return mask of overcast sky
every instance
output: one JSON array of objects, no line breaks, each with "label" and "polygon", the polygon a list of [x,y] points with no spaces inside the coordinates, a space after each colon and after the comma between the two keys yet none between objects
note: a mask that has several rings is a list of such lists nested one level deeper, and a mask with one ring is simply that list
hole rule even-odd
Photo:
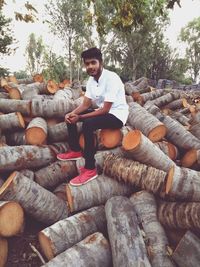
[{"label": "overcast sky", "polygon": [[[45,44],[48,45],[55,51],[59,54],[62,54],[63,49],[61,40],[60,42],[57,37],[52,35],[48,29],[48,26],[42,22],[44,15],[44,3],[48,0],[31,0],[31,2],[38,11],[38,16],[39,20],[35,23],[29,23],[19,22],[15,21],[12,27],[15,36],[18,42],[17,45],[18,49],[17,49],[15,54],[11,56],[3,58],[3,62],[1,63],[3,66],[8,68],[12,71],[16,71],[20,70],[25,69],[26,64],[26,60],[24,54],[27,43],[28,37],[32,32],[38,37],[41,35]],[[171,46],[175,48],[176,47],[181,51],[182,47],[177,41],[177,37],[179,34],[182,27],[186,26],[187,23],[195,18],[200,16],[200,0],[181,0],[182,7],[180,8],[176,5],[172,11],[170,11],[170,20],[171,22],[165,34],[169,41]],[[7,0],[7,5],[4,9],[4,13],[8,16],[13,17],[14,11],[17,7],[21,12],[24,2],[27,2],[23,0],[13,2],[13,0]]]}]

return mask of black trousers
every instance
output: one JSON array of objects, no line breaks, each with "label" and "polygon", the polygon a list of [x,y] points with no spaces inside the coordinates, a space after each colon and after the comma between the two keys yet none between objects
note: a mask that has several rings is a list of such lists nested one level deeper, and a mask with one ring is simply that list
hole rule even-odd
[{"label": "black trousers", "polygon": [[[123,125],[122,121],[117,118],[113,114],[107,113],[107,114],[89,118],[83,119],[82,120],[83,124],[82,125],[82,132],[84,136],[84,144],[85,142],[84,148],[83,155],[85,159],[85,168],[90,169],[94,169],[95,167],[95,161],[94,156],[96,152],[96,149],[93,136],[94,131],[98,129],[114,129],[121,128]],[[71,124],[67,123],[68,131],[68,142],[71,150],[76,151],[80,151],[81,149],[79,143],[79,135],[77,129],[77,125],[75,124]]]}]

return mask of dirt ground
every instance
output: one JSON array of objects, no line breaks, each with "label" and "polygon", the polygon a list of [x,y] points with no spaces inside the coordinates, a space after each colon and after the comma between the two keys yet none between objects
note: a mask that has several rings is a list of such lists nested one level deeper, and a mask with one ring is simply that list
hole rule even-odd
[{"label": "dirt ground", "polygon": [[[33,250],[29,244],[31,243],[41,254],[41,250],[37,239],[37,235],[39,231],[45,228],[45,225],[42,224],[37,222],[32,218],[27,216],[25,220],[25,226],[24,231],[23,233],[18,235],[19,236],[12,237],[8,239],[8,243],[9,249],[7,262],[5,266],[6,267],[39,267],[43,265],[40,259],[37,255]],[[46,260],[44,255],[42,255],[45,260]]]}]

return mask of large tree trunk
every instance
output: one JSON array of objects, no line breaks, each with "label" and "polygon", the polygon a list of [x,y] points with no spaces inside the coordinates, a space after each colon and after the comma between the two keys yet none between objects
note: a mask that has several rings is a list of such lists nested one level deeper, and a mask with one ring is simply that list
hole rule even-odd
[{"label": "large tree trunk", "polygon": [[192,202],[170,202],[160,201],[158,207],[158,216],[159,220],[165,227],[179,229],[183,229],[200,230],[200,203]]},{"label": "large tree trunk", "polygon": [[65,181],[67,182],[68,181],[72,178],[76,176],[78,174],[76,166],[75,161],[57,161],[35,172],[35,181],[43,187],[48,189],[58,185],[59,184]]},{"label": "large tree trunk", "polygon": [[72,185],[68,184],[66,189],[67,191],[67,198],[71,212],[77,211],[92,207],[98,205],[105,204],[106,201],[111,197],[117,195],[129,195],[133,192],[133,188],[123,183],[120,183],[108,177],[103,175],[99,175],[96,179],[92,180],[91,182],[78,187],[70,186]]},{"label": "large tree trunk", "polygon": [[65,202],[58,198],[52,193],[39,185],[33,181],[32,181],[19,172],[13,172],[6,181],[0,189],[0,199],[11,201],[11,200],[16,201],[22,206],[27,213],[31,215],[39,221],[43,222],[49,225],[61,219],[68,217],[68,210],[67,206]]},{"label": "large tree trunk", "polygon": [[125,156],[133,159],[156,168],[167,172],[175,163],[164,153],[160,149],[145,136],[138,130],[132,130],[125,135],[123,139],[122,146],[125,152]]},{"label": "large tree trunk", "polygon": [[126,159],[125,158],[110,154],[105,158],[103,171],[104,169],[104,174],[116,179],[120,181],[123,181],[134,186],[161,196],[163,196],[166,182],[166,172],[157,169],[140,163],[132,160]]},{"label": "large tree trunk", "polygon": [[5,131],[6,130],[12,130],[16,129],[25,128],[25,123],[23,118],[20,112],[13,112],[15,113],[4,114],[0,116],[0,129]]},{"label": "large tree trunk", "polygon": [[9,237],[15,235],[19,233],[23,227],[24,221],[24,213],[22,208],[19,203],[11,201],[0,201],[0,236],[7,237]]},{"label": "large tree trunk", "polygon": [[138,129],[153,142],[155,142],[161,140],[166,134],[166,130],[167,132],[166,126],[162,123],[154,116],[147,112],[145,108],[142,107],[138,104],[134,102],[130,104],[128,123],[132,128]]},{"label": "large tree trunk", "polygon": [[[31,108],[32,116],[35,117],[43,117],[47,118],[54,117],[64,117],[65,114],[69,112],[73,109],[73,102],[60,99],[58,100],[48,100],[40,101],[42,100],[33,99],[32,102]],[[0,107],[1,109],[1,105]]]},{"label": "large tree trunk", "polygon": [[45,166],[54,161],[55,161],[56,156],[52,150],[48,147],[30,146],[26,145],[28,146],[15,146],[11,147],[9,146],[1,147],[0,150],[0,163],[1,161],[0,167],[0,171],[15,170],[17,170],[27,168],[37,168]]},{"label": "large tree trunk", "polygon": [[106,228],[106,220],[105,215],[104,206],[100,206],[96,207],[93,207],[89,209],[82,212],[78,213],[63,220],[61,220],[45,229],[39,232],[39,239],[40,245],[44,254],[47,258],[49,260],[53,258],[57,255],[79,242],[85,238],[89,235],[94,233],[98,231],[105,232]]},{"label": "large tree trunk", "polygon": [[27,144],[34,145],[41,145],[45,143],[47,138],[47,123],[44,119],[40,117],[35,117],[37,118],[32,119],[26,128],[25,133],[25,139]]},{"label": "large tree trunk", "polygon": [[81,241],[71,248],[60,254],[53,259],[51,261],[41,267],[57,267],[55,266],[64,267],[86,267],[90,266],[101,267],[111,267],[112,265],[112,257],[109,243],[108,242],[102,234],[98,232],[95,233],[87,237],[83,240]]},{"label": "large tree trunk", "polygon": [[134,208],[130,200],[125,197],[117,196],[109,199],[106,203],[105,208],[109,238],[111,246],[113,262],[113,267],[119,267],[123,266],[130,267],[144,266],[146,267],[151,265],[147,256],[147,253],[144,241],[142,235]]},{"label": "large tree trunk", "polygon": [[200,200],[200,172],[186,168],[181,168],[177,166],[173,166],[170,170],[167,177],[166,189],[166,193],[168,196],[178,200],[191,201],[195,201],[199,202]]},{"label": "large tree trunk", "polygon": [[8,241],[5,239],[1,237],[0,238],[0,267],[4,267],[6,263],[7,259],[8,251]]},{"label": "large tree trunk", "polygon": [[190,231],[187,231],[186,233],[179,243],[177,247],[172,255],[172,257],[174,260],[180,267],[184,266],[185,267],[195,267],[200,266],[200,239]]},{"label": "large tree trunk", "polygon": [[132,195],[130,199],[138,216],[140,224],[141,224],[148,240],[147,250],[150,261],[153,267],[170,267],[175,266],[168,255],[167,249],[168,241],[164,229],[158,220],[157,215],[157,208],[156,201],[153,195],[145,191],[141,191]]},{"label": "large tree trunk", "polygon": [[19,112],[23,115],[28,116],[30,116],[31,112],[31,101],[25,100],[20,100],[4,99],[0,99],[0,111],[7,113],[18,112]]}]

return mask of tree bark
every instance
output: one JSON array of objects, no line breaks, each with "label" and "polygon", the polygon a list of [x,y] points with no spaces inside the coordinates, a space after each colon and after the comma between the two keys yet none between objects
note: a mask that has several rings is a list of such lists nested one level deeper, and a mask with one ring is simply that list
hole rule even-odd
[{"label": "tree bark", "polygon": [[155,142],[161,140],[166,134],[167,130],[166,126],[162,123],[155,117],[153,116],[137,103],[134,102],[130,104],[128,123],[132,128],[138,129],[153,142]]},{"label": "tree bark", "polygon": [[51,149],[47,147],[31,146],[26,145],[24,146],[12,146],[14,147],[9,146],[3,147],[1,148],[0,159],[1,164],[0,167],[0,172],[3,171],[7,171],[18,170],[26,168],[37,168],[45,166],[54,161],[55,161],[56,156]]},{"label": "tree bark", "polygon": [[25,131],[17,131],[13,133],[10,132],[6,134],[6,140],[8,145],[11,146],[17,146],[26,145],[25,135]]},{"label": "tree bark", "polygon": [[157,208],[156,201],[153,195],[145,191],[141,191],[131,195],[130,199],[138,216],[140,224],[141,224],[144,231],[148,240],[147,250],[150,261],[153,267],[161,267],[159,266],[166,267],[175,266],[170,258],[167,254],[167,250],[168,242],[164,229],[160,223],[157,217]]},{"label": "tree bark", "polygon": [[10,237],[19,233],[23,227],[24,221],[24,212],[22,208],[19,203],[12,201],[0,201],[0,236],[5,237]]},{"label": "tree bark", "polygon": [[71,212],[78,211],[92,207],[98,205],[105,204],[106,201],[111,197],[117,195],[125,195],[125,196],[129,195],[134,191],[133,188],[123,183],[120,183],[108,177],[103,175],[99,175],[96,179],[92,180],[91,182],[79,187],[75,187],[68,184],[66,188],[67,198]]},{"label": "tree bark", "polygon": [[175,163],[164,153],[160,149],[138,130],[132,130],[124,136],[122,144],[122,146],[125,152],[125,156],[129,158],[133,159],[145,164],[150,165],[153,167],[167,172]]},{"label": "tree bark", "polygon": [[108,232],[111,247],[113,262],[113,267],[119,267],[124,266],[128,267],[139,266],[151,266],[148,259],[145,244],[142,235],[134,208],[131,202],[127,197],[116,196],[111,198],[106,202],[105,209],[107,222]]},{"label": "tree bark", "polygon": [[159,195],[163,197],[166,181],[166,172],[157,169],[150,166],[145,165],[138,162],[120,157],[119,156],[110,154],[105,158],[103,170],[105,175],[109,175],[108,176],[120,181],[124,181],[125,183],[134,185],[135,187],[140,188]]},{"label": "tree bark", "polygon": [[76,214],[65,219],[61,220],[45,229],[40,232],[38,236],[39,238],[40,245],[44,254],[47,258],[49,260],[53,258],[57,255],[68,249],[85,238],[89,235],[94,233],[98,231],[105,232],[106,228],[106,220],[105,215],[104,206],[99,206],[97,207],[93,207],[89,209],[82,212]]},{"label": "tree bark", "polygon": [[4,238],[0,237],[0,249],[1,247],[0,252],[0,267],[4,267],[6,263],[8,254],[8,241]]},{"label": "tree bark", "polygon": [[18,112],[19,112],[23,115],[25,115],[29,116],[31,113],[31,101],[23,100],[4,99],[0,99],[0,111],[7,113]]},{"label": "tree bark", "polygon": [[16,129],[25,128],[25,123],[23,118],[20,112],[12,112],[14,113],[5,114],[1,115],[0,118],[0,126],[1,130],[5,131],[8,130],[12,130]]},{"label": "tree bark", "polygon": [[185,229],[196,230],[200,230],[200,203],[192,202],[170,202],[160,201],[158,207],[158,216],[159,220],[165,227],[177,229]]},{"label": "tree bark", "polygon": [[47,123],[44,119],[40,117],[35,117],[37,118],[32,119],[26,128],[25,133],[25,139],[27,144],[32,145],[41,145],[45,143],[47,138]]},{"label": "tree bark", "polygon": [[167,104],[168,104],[173,101],[180,98],[180,93],[178,92],[174,92],[172,93],[168,93],[155,99],[156,100],[152,100],[151,103],[159,107],[161,107]]},{"label": "tree bark", "polygon": [[148,101],[153,100],[156,98],[157,98],[165,94],[165,91],[160,89],[159,90],[151,91],[153,92],[144,93],[140,95],[140,99],[139,99],[143,104]]},{"label": "tree bark", "polygon": [[200,262],[200,239],[190,231],[187,231],[186,233],[179,243],[176,249],[172,255],[172,257],[174,260],[178,265],[179,266],[190,267],[195,267],[199,266]]},{"label": "tree bark", "polygon": [[87,237],[86,238],[64,252],[60,254],[53,259],[49,262],[42,266],[43,267],[53,267],[57,266],[62,267],[78,267],[76,266],[83,267],[93,266],[98,267],[111,267],[112,265],[112,257],[109,243],[108,242],[102,234],[98,232],[95,233]]},{"label": "tree bark", "polygon": [[168,173],[166,187],[166,193],[168,196],[178,200],[190,201],[194,201],[199,202],[200,200],[200,172],[195,171],[187,168],[181,168],[177,166],[173,166]]},{"label": "tree bark", "polygon": [[32,181],[19,172],[13,172],[8,178],[4,184],[0,189],[0,199],[11,201],[17,201],[23,207],[25,211],[39,221],[49,225],[61,219],[67,218],[69,213],[67,206],[65,202],[58,198],[52,193],[39,185],[33,181]]},{"label": "tree bark", "polygon": [[162,150],[170,159],[175,160],[178,158],[179,154],[177,147],[173,144],[169,142],[165,141],[161,141],[159,142],[153,143],[161,149],[159,150]]},{"label": "tree bark", "polygon": [[57,161],[35,172],[35,181],[43,187],[49,189],[54,187],[63,182],[68,182],[69,180],[77,175],[77,171],[75,161]]}]

